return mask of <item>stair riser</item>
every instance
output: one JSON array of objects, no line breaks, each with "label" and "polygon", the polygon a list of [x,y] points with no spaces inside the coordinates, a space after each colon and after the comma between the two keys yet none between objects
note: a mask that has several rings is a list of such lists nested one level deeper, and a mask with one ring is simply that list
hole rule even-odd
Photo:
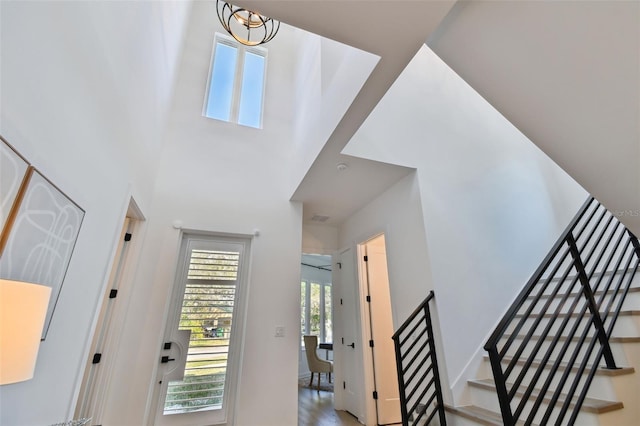
[{"label": "stair riser", "polygon": [[[575,321],[573,317],[562,329],[563,317],[559,317],[552,321],[551,318],[543,317],[545,318],[528,318],[524,323],[518,334],[523,335],[529,333],[532,327],[535,327],[533,335],[541,335],[551,321],[551,327],[548,333],[549,336],[554,336],[559,333],[562,328],[561,335],[567,335],[572,328]],[[640,335],[640,314],[626,311],[620,314],[617,320],[613,331],[612,336],[617,337],[632,337]],[[578,328],[579,332],[583,330],[588,326],[591,331],[596,329],[590,322],[590,315],[588,318],[584,318]],[[509,334],[515,329],[516,325],[515,323],[508,330]],[[610,323],[610,321],[605,321],[605,329]]]},{"label": "stair riser", "polygon": [[640,336],[640,315],[637,315],[623,315],[619,316],[616,322],[612,335],[616,337],[631,337]]},{"label": "stair riser", "polygon": [[[634,365],[628,362],[629,360],[624,348],[621,343],[614,342],[609,343],[617,365],[625,366]],[[543,357],[546,353],[550,346],[551,340],[545,340],[536,354],[535,358],[539,359]],[[536,342],[531,342],[526,346],[520,359],[526,359],[532,352]],[[565,359],[573,353],[577,345],[577,341],[571,341],[563,359]],[[516,339],[508,352],[508,356],[515,354],[516,349],[522,341],[520,339]],[[551,359],[556,359],[561,348],[567,341],[562,340],[554,350]],[[587,350],[588,343],[584,343],[578,352],[578,359],[582,359]],[[595,350],[599,348],[599,343],[596,343]],[[601,361],[600,365],[605,366],[604,361]]]},{"label": "stair riser", "polygon": [[[500,411],[497,395],[494,391],[480,387],[472,386],[472,403],[483,408],[499,413]],[[582,422],[580,425],[599,425],[598,414],[588,412],[584,412],[580,414]],[[538,410],[534,420],[534,424],[540,424],[545,411],[548,406],[544,401]],[[534,401],[530,401],[525,407],[524,413],[528,413],[532,406]],[[511,407],[517,407],[515,399]]]},{"label": "stair riser", "polygon": [[[581,291],[580,283],[576,283],[573,287],[569,281],[561,287],[556,296],[558,298],[570,290],[572,294],[567,298],[569,299],[573,298],[575,292]],[[640,288],[640,272],[636,272],[630,287],[629,293],[628,297],[638,293],[638,289]],[[547,286],[542,293],[545,297],[551,294],[555,291],[555,284]],[[609,286],[610,289],[617,287],[618,282],[614,280],[613,284]],[[597,287],[603,288],[608,284],[604,282]],[[597,300],[600,297],[601,293],[599,291],[595,296]],[[558,301],[553,301],[551,306],[555,307]],[[626,281],[622,284],[626,286]],[[539,293],[533,292],[534,295]],[[594,281],[591,285],[595,285]],[[626,304],[629,301],[625,301]]]},{"label": "stair riser", "polygon": [[[625,376],[608,376],[600,374],[595,374],[592,384],[587,395],[590,397],[609,400],[617,400],[619,394],[620,384],[625,380]],[[532,382],[537,371],[531,368],[525,375],[522,382],[526,387]],[[545,382],[549,373],[549,369],[544,369],[537,381],[536,387],[540,388]],[[561,370],[552,380],[550,385],[551,389],[556,389],[560,381],[565,370]],[[572,372],[567,379],[564,388],[566,391],[573,381],[576,373]],[[512,373],[509,381],[513,381],[520,374],[520,369]]]},{"label": "stair riser", "polygon": [[[623,310],[636,310],[640,309],[640,291],[635,289],[629,292],[623,304]],[[561,304],[561,298],[559,297],[553,300],[550,305],[546,308],[547,312],[555,312],[559,305],[560,306],[559,313],[566,313],[571,306],[576,296],[572,295],[571,294],[565,302]],[[543,299],[538,301],[532,311],[533,314],[539,314],[547,302],[547,299]],[[595,297],[597,304],[600,300],[601,294],[596,294]],[[578,301],[578,306],[583,306],[582,301]],[[520,311],[523,312],[530,306],[528,305]],[[608,302],[609,298],[606,299]]]}]

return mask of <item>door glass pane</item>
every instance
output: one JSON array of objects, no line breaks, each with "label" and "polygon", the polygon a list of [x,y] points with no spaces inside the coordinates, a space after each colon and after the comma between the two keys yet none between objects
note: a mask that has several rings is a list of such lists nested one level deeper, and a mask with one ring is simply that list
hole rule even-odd
[{"label": "door glass pane", "polygon": [[225,394],[227,366],[231,331],[236,294],[236,284],[240,252],[206,250],[191,250],[190,262],[187,274],[179,326],[179,330],[191,330],[184,380],[169,382],[164,408],[164,415],[222,408]]}]

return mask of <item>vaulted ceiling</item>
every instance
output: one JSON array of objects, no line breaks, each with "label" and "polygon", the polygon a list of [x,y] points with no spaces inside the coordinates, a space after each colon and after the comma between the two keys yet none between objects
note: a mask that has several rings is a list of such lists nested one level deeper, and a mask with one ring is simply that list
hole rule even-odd
[{"label": "vaulted ceiling", "polygon": [[[434,1],[430,0],[390,1],[340,0],[332,1],[297,0],[281,1],[241,0],[236,2],[292,25],[380,56],[379,62],[293,194],[293,199],[304,202],[305,222],[314,214],[331,216],[329,223],[338,223],[410,171],[406,168],[371,162],[340,153],[424,42],[459,75],[590,193],[618,215],[624,224],[640,235],[640,2],[556,2]],[[336,164],[345,162],[350,165],[347,173],[336,171]]]}]

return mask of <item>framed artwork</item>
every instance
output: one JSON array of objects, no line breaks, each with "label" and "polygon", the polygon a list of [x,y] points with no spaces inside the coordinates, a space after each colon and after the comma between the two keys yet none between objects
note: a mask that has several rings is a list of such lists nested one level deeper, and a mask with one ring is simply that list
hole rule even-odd
[{"label": "framed artwork", "polygon": [[21,187],[26,183],[27,173],[30,167],[28,162],[0,136],[0,255],[8,237],[11,228],[13,216],[19,202],[19,198]]},{"label": "framed artwork", "polygon": [[3,251],[0,255],[0,277],[51,286],[52,291],[44,326],[42,340],[46,337],[50,323],[84,216],[84,211],[46,178],[36,168],[28,167],[22,193],[18,197],[19,204],[13,215],[13,222]]}]

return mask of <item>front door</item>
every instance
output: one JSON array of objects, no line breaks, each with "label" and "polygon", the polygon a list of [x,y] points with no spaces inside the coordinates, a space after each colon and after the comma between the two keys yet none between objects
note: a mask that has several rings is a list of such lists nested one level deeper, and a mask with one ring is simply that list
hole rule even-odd
[{"label": "front door", "polygon": [[154,426],[209,425],[231,422],[239,362],[239,344],[242,339],[241,310],[246,278],[245,269],[250,240],[185,234],[182,242],[173,297],[167,322],[158,375],[157,405]]}]

